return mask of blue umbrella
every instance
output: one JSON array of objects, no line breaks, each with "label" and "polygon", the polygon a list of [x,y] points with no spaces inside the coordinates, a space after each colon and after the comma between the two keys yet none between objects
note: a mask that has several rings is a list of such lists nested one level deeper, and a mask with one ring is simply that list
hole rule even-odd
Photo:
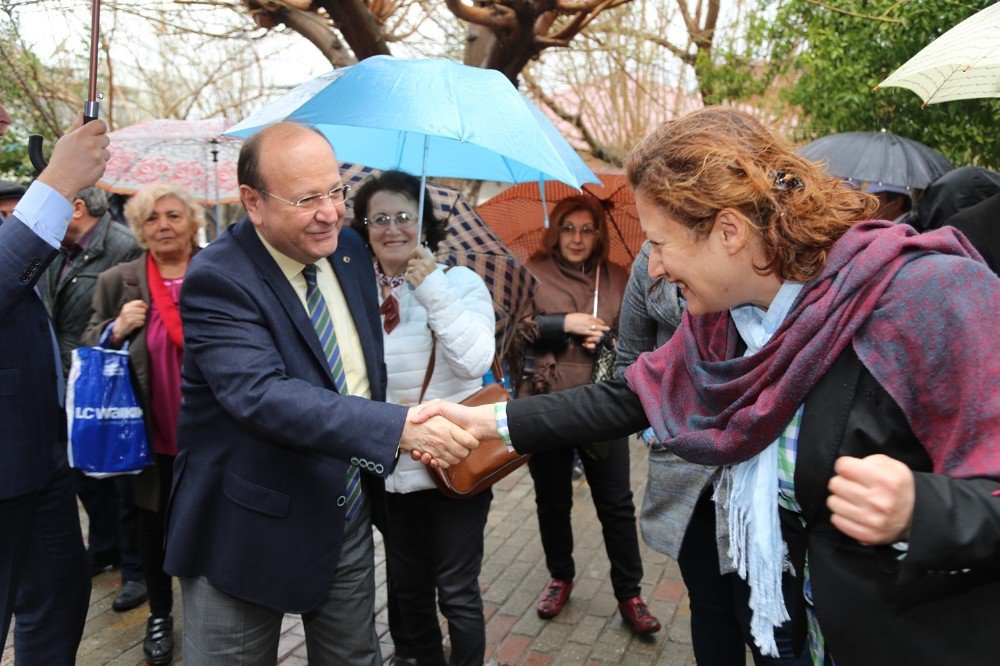
[{"label": "blue umbrella", "polygon": [[381,169],[397,169],[420,175],[514,182],[557,180],[577,188],[588,182],[599,182],[548,119],[528,102],[499,71],[471,67],[443,59],[400,59],[389,56],[372,56],[353,66],[329,72],[300,85],[231,128],[226,135],[246,138],[268,125],[287,119],[319,128],[336,149],[338,159]]}]

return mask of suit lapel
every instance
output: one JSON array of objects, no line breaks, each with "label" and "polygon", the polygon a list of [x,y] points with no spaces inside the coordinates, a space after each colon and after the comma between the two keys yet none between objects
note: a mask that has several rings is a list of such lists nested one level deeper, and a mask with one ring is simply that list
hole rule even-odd
[{"label": "suit lapel", "polygon": [[329,387],[335,389],[326,356],[320,345],[318,337],[305,309],[291,285],[259,239],[250,220],[246,217],[231,228],[234,237],[245,250],[258,270],[260,276],[273,292],[278,302],[285,311],[316,361],[322,366],[329,381]]},{"label": "suit lapel", "polygon": [[376,370],[381,367],[382,360],[378,347],[371,343],[372,337],[367,328],[370,317],[366,307],[363,288],[374,288],[374,281],[365,281],[364,262],[371,261],[367,254],[361,256],[355,251],[348,249],[341,233],[341,238],[335,253],[328,258],[342,290],[360,340],[370,387],[374,395],[378,380]]}]

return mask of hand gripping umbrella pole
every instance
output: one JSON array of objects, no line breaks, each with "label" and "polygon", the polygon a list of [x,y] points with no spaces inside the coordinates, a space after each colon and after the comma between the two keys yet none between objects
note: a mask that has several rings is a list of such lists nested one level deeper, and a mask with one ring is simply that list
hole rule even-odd
[{"label": "hand gripping umbrella pole", "polygon": [[[84,105],[84,123],[96,120],[99,116],[99,96],[97,92],[97,78],[98,52],[100,29],[100,0],[92,0],[91,33],[89,60],[89,76],[88,97]],[[36,134],[31,134],[28,141],[28,156],[34,168],[38,174],[48,165],[43,153],[43,136]]]}]

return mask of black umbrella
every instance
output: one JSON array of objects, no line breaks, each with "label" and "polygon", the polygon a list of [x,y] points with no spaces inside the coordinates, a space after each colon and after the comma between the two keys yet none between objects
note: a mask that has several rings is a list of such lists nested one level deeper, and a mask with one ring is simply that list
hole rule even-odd
[{"label": "black umbrella", "polygon": [[799,149],[799,154],[810,160],[824,163],[830,173],[844,178],[921,189],[954,167],[943,155],[924,144],[884,131],[878,132],[849,132],[830,135],[808,143]]}]

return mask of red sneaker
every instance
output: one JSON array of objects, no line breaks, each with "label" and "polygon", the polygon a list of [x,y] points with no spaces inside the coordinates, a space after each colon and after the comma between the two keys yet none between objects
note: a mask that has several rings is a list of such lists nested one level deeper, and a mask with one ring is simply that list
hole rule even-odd
[{"label": "red sneaker", "polygon": [[541,596],[536,606],[537,613],[540,618],[547,619],[554,617],[560,613],[569,597],[573,587],[572,583],[556,579],[552,579]]},{"label": "red sneaker", "polygon": [[651,614],[645,602],[638,596],[624,601],[620,602],[618,606],[620,614],[625,622],[629,624],[634,632],[641,634],[648,634],[657,632],[661,629],[661,625],[657,618]]}]

